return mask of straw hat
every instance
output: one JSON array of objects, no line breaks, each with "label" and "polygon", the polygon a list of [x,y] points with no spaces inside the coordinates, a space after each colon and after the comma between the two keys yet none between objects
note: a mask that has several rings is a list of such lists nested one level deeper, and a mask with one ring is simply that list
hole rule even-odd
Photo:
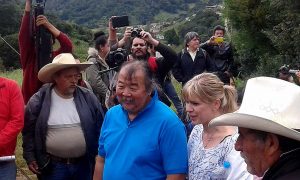
[{"label": "straw hat", "polygon": [[243,101],[239,110],[235,112],[222,115],[212,120],[209,125],[212,126],[220,126],[224,125],[235,126],[252,129],[273,133],[299,141],[300,141],[300,133],[294,129],[300,129],[300,87],[292,83],[278,79],[267,77],[258,77],[248,80],[245,91]]},{"label": "straw hat", "polygon": [[52,78],[55,73],[63,69],[73,67],[78,67],[80,71],[82,71],[94,63],[89,62],[79,63],[76,62],[76,60],[71,53],[61,53],[54,58],[52,62],[46,65],[42,68],[40,70],[38,73],[38,79],[43,82],[46,83],[54,82]]}]

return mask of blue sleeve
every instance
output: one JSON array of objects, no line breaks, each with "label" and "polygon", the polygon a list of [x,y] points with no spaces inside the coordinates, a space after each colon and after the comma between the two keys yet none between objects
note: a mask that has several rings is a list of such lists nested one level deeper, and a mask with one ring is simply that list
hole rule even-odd
[{"label": "blue sleeve", "polygon": [[160,144],[161,153],[163,161],[163,164],[165,171],[168,175],[171,174],[187,174],[188,170],[188,163],[187,142],[186,135],[184,126],[178,119],[178,122],[172,124],[165,128],[161,135]]},{"label": "blue sleeve", "polygon": [[104,158],[105,158],[106,154],[104,146],[105,144],[105,134],[107,127],[107,119],[108,119],[107,117],[109,113],[108,111],[105,116],[104,121],[102,125],[100,135],[99,140],[98,155]]}]

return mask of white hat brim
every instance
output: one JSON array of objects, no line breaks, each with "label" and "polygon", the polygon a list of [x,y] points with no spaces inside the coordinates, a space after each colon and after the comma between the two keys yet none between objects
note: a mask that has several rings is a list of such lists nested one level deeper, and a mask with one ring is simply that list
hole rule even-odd
[{"label": "white hat brim", "polygon": [[54,74],[59,71],[63,69],[74,67],[80,68],[79,69],[80,71],[84,70],[88,67],[94,63],[88,62],[83,62],[85,63],[75,64],[67,64],[51,63],[46,65],[42,68],[40,70],[38,73],[38,79],[43,82],[45,83],[49,83],[53,82],[53,74]]},{"label": "white hat brim", "polygon": [[236,126],[251,129],[263,131],[268,132],[286,137],[299,141],[300,141],[300,132],[297,131],[293,129],[288,128],[273,121],[259,117],[251,115],[236,112],[234,113],[230,113],[222,115],[213,119],[209,124],[209,126]]}]

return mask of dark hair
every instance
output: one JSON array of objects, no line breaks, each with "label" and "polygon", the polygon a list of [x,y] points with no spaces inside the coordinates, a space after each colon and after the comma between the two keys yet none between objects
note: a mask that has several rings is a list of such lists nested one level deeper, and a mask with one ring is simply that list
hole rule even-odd
[{"label": "dark hair", "polygon": [[226,31],[224,27],[220,25],[218,25],[214,27],[213,31],[214,35],[217,30],[222,30],[225,35],[225,33]]},{"label": "dark hair", "polygon": [[102,31],[98,31],[100,32],[97,32],[94,34],[95,48],[96,49],[99,51],[101,46],[104,46],[107,42],[107,37],[106,37],[104,32]]},{"label": "dark hair", "polygon": [[280,148],[282,152],[283,153],[293,150],[297,148],[300,148],[300,141],[299,141],[282,136],[278,135],[277,136],[279,141],[280,147]]},{"label": "dark hair", "polygon": [[188,44],[194,37],[195,39],[195,37],[200,39],[200,35],[199,37],[198,33],[194,32],[188,32],[185,36],[185,40],[184,41],[185,47],[188,47],[187,43]]},{"label": "dark hair", "polygon": [[139,70],[143,70],[142,71],[144,74],[145,87],[148,92],[152,92],[152,91],[156,86],[156,84],[153,78],[153,74],[149,67],[148,63],[145,61],[140,61],[135,60],[131,61],[124,62],[120,69],[120,72],[122,69],[126,69],[127,75],[128,80],[131,80],[133,75]]},{"label": "dark hair", "polygon": [[[278,139],[281,152],[283,153],[288,152],[297,148],[300,148],[300,141],[295,140],[290,138],[279,135],[273,133]],[[271,133],[267,132],[256,130],[251,129],[250,132],[254,134],[256,137],[257,138],[262,141],[265,142],[267,136]]]}]

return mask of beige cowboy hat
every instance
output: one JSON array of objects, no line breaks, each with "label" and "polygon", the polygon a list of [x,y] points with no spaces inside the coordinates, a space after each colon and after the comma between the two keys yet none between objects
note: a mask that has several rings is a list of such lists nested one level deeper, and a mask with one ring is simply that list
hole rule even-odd
[{"label": "beige cowboy hat", "polygon": [[222,125],[235,126],[258,130],[272,133],[300,141],[300,133],[294,129],[300,130],[300,87],[292,83],[283,80],[267,77],[258,77],[250,79],[247,83],[243,100],[240,109],[235,112],[222,115],[212,120],[209,124],[209,126],[224,126]]},{"label": "beige cowboy hat", "polygon": [[38,73],[38,79],[43,82],[46,83],[54,82],[52,78],[55,73],[63,69],[73,67],[78,67],[80,71],[82,71],[94,63],[89,62],[79,63],[76,62],[76,60],[71,53],[62,53],[58,55],[53,59],[52,63],[50,63],[41,68],[39,72]]}]

